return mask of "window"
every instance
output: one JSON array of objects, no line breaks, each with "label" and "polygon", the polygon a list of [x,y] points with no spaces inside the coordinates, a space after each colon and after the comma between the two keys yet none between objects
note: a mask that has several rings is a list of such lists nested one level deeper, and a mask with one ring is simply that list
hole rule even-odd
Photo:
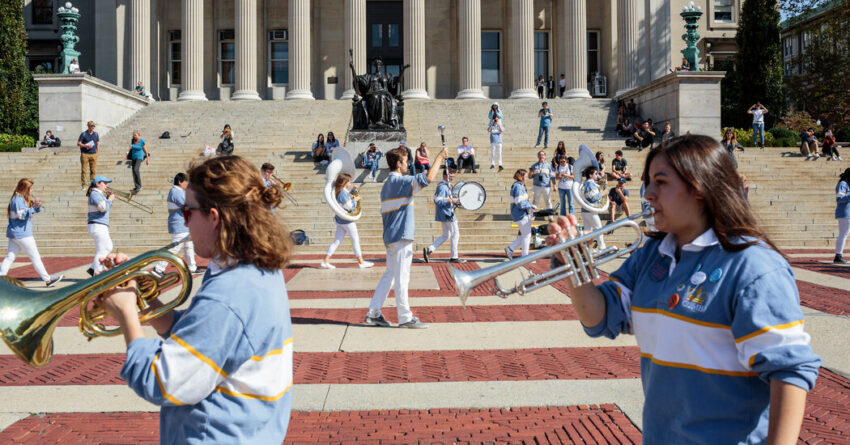
[{"label": "window", "polygon": [[399,24],[388,24],[387,27],[388,47],[399,47],[399,40],[400,28]]},{"label": "window", "polygon": [[372,41],[371,43],[372,47],[379,48],[383,46],[382,24],[372,24]]},{"label": "window", "polygon": [[220,85],[234,85],[235,47],[235,34],[233,29],[228,30],[223,30],[219,32],[219,63]]},{"label": "window", "polygon": [[274,30],[269,32],[269,75],[272,84],[278,85],[283,84],[288,84],[288,76],[289,72],[288,59],[288,35],[287,30]]},{"label": "window", "polygon": [[501,82],[500,75],[500,70],[501,66],[500,62],[501,56],[500,33],[496,31],[485,31],[481,33],[481,44],[482,52],[481,56],[482,78],[482,83],[487,84],[498,84]]},{"label": "window", "polygon": [[53,0],[34,0],[32,3],[32,25],[53,25]]},{"label": "window", "polygon": [[173,30],[168,32],[168,48],[170,83],[173,86],[178,86],[182,84],[182,55],[181,51],[182,47],[181,38],[181,30]]},{"label": "window", "polygon": [[714,21],[720,23],[733,23],[733,14],[734,0],[714,0]]},{"label": "window", "polygon": [[534,69],[535,79],[538,75],[542,75],[548,81],[549,71],[549,35],[548,31],[538,31],[534,33]]},{"label": "window", "polygon": [[587,58],[588,80],[592,78],[593,74],[601,71],[601,62],[600,39],[600,31],[587,31]]}]

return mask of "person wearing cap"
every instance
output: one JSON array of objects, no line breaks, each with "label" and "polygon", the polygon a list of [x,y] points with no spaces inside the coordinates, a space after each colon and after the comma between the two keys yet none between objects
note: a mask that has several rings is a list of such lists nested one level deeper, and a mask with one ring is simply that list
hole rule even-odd
[{"label": "person wearing cap", "polygon": [[615,221],[615,217],[617,213],[618,208],[625,213],[625,217],[629,217],[631,214],[628,204],[629,191],[625,189],[625,186],[627,179],[623,177],[619,178],[615,187],[611,188],[608,194],[610,204],[609,209],[610,222]]},{"label": "person wearing cap", "polygon": [[[193,241],[188,237],[189,231],[183,216],[183,209],[186,199],[186,193],[185,191],[189,184],[187,175],[182,172],[176,174],[173,181],[173,185],[167,196],[168,220],[168,229],[173,247],[168,251],[173,254],[177,254],[182,248],[184,251],[184,258],[191,274],[199,272],[196,263]],[[157,263],[153,271],[160,276],[163,275],[168,264],[165,260]]]},{"label": "person wearing cap", "polygon": [[[77,145],[80,149],[81,175],[81,187],[84,191],[88,183],[96,176],[97,164],[97,159],[99,151],[99,136],[95,129],[95,121],[87,121],[87,130],[82,132],[79,137]],[[87,166],[89,171],[88,180],[86,177],[86,170]]]},{"label": "person wearing cap", "polygon": [[109,189],[107,185],[113,181],[99,174],[93,178],[86,193],[88,200],[87,228],[94,241],[95,247],[95,255],[91,265],[87,272],[92,276],[106,269],[101,261],[112,252],[113,244],[109,232],[109,215],[114,199],[114,195]]}]

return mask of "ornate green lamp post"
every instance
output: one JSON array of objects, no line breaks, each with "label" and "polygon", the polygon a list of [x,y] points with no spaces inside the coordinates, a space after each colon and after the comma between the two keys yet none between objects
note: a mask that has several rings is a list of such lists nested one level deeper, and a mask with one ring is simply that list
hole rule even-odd
[{"label": "ornate green lamp post", "polygon": [[77,29],[77,23],[80,18],[79,10],[68,1],[63,7],[58,8],[58,16],[62,23],[61,26],[63,32],[60,38],[63,44],[63,50],[61,51],[62,61],[62,73],[67,74],[70,72],[69,67],[72,61],[76,58],[79,64],[80,52],[75,50],[75,45],[80,41],[79,37],[74,33]]},{"label": "ornate green lamp post", "polygon": [[684,57],[687,59],[690,66],[690,71],[699,71],[699,67],[698,63],[699,57],[699,51],[697,46],[700,36],[697,31],[699,26],[698,22],[703,14],[701,6],[695,6],[692,0],[688,5],[682,8],[681,16],[685,21],[686,33],[682,35],[682,39],[686,42],[686,48],[681,51]]}]

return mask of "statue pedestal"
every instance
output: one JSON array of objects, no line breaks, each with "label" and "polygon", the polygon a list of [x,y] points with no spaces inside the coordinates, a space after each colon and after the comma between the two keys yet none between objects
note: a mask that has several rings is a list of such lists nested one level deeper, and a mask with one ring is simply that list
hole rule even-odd
[{"label": "statue pedestal", "polygon": [[[370,143],[374,143],[380,151],[384,153],[399,146],[401,142],[406,141],[406,131],[402,130],[350,130],[348,140],[349,142],[345,148],[350,154],[352,159],[357,159],[358,155],[367,151]],[[385,169],[387,166],[385,156],[382,156],[380,163],[380,168]],[[411,147],[408,140],[408,144],[412,152],[418,145]],[[360,165],[354,166],[359,169]]]}]

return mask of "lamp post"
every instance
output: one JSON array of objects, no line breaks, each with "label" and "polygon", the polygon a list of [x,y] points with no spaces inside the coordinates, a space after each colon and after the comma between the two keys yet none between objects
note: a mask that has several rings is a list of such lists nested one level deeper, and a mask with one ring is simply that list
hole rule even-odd
[{"label": "lamp post", "polygon": [[75,59],[79,62],[80,52],[75,50],[75,45],[80,41],[79,37],[74,33],[77,29],[77,23],[80,18],[79,10],[68,1],[63,7],[58,8],[58,16],[61,21],[62,35],[60,36],[63,46],[61,53],[62,65],[62,74],[68,74],[71,62]]},{"label": "lamp post", "polygon": [[681,51],[684,57],[687,59],[690,66],[690,71],[699,71],[698,61],[699,59],[699,51],[697,46],[700,36],[697,31],[699,26],[698,22],[703,14],[701,6],[695,6],[692,0],[688,5],[682,8],[681,16],[685,21],[686,33],[682,35],[682,39],[686,42],[686,48]]}]

